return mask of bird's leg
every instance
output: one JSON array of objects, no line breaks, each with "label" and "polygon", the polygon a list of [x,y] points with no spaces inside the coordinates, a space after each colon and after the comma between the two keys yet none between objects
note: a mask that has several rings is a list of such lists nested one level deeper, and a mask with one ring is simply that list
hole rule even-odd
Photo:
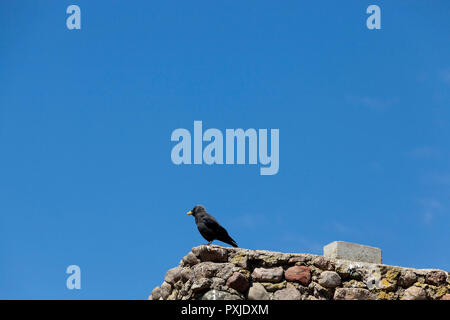
[{"label": "bird's leg", "polygon": [[206,244],[209,245],[213,242],[211,241],[210,241]]}]

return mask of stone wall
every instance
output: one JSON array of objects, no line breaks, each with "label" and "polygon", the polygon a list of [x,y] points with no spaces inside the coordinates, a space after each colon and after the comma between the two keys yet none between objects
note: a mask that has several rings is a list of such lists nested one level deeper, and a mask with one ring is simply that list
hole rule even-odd
[{"label": "stone wall", "polygon": [[344,300],[360,299],[415,300],[450,300],[450,277],[448,272],[432,269],[416,269],[335,259],[309,254],[295,254],[214,246],[202,245],[194,248],[181,260],[178,266],[168,271],[162,284],[154,289],[148,299],[153,300],[296,300],[323,300],[327,299]]}]

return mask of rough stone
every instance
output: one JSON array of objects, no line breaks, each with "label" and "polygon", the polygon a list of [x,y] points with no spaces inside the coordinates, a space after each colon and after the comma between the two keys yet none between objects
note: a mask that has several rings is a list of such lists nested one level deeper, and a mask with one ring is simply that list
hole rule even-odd
[{"label": "rough stone", "polygon": [[192,269],[188,268],[183,268],[180,273],[181,279],[184,283],[193,277],[193,273]]},{"label": "rough stone", "polygon": [[195,279],[206,278],[212,278],[216,273],[219,267],[218,265],[210,262],[203,262],[194,266],[192,270],[193,270],[193,275]]},{"label": "rough stone", "polygon": [[450,294],[446,294],[439,299],[441,300],[450,300]]},{"label": "rough stone", "polygon": [[276,252],[273,253],[266,251],[257,256],[255,259],[256,261],[260,261],[261,266],[268,268],[271,267],[287,263],[290,257],[288,254],[287,254]]},{"label": "rough stone", "polygon": [[327,288],[334,288],[340,285],[341,283],[341,279],[337,272],[331,271],[325,271],[321,273],[319,280],[319,284],[324,287]]},{"label": "rough stone", "polygon": [[366,285],[369,290],[375,289],[379,289],[381,288],[381,284],[382,274],[381,269],[378,267],[370,267],[366,272],[365,281],[364,281]]},{"label": "rough stone", "polygon": [[267,283],[261,283],[268,292],[274,292],[281,289],[285,288],[287,283],[285,282],[287,281],[281,281],[283,282],[273,283],[265,282]]},{"label": "rough stone", "polygon": [[370,296],[370,292],[368,290],[359,288],[337,288],[335,291],[334,295],[334,299],[337,300],[368,300]]},{"label": "rough stone", "polygon": [[334,263],[327,258],[322,256],[315,258],[313,261],[313,265],[322,270],[334,271],[335,269]]},{"label": "rough stone", "polygon": [[167,271],[167,272],[164,279],[167,283],[174,284],[181,279],[181,274],[182,268],[180,267],[176,267]]},{"label": "rough stone", "polygon": [[299,291],[295,288],[291,286],[277,291],[274,294],[274,300],[299,300],[301,299],[301,295]]},{"label": "rough stone", "polygon": [[241,297],[238,296],[234,294],[224,291],[214,289],[207,292],[202,296],[201,300],[242,300]]},{"label": "rough stone", "polygon": [[425,300],[427,299],[426,292],[423,288],[414,286],[405,290],[403,298],[403,300]]},{"label": "rough stone", "polygon": [[165,300],[169,297],[172,288],[170,284],[166,282],[163,282],[163,283],[160,288],[161,288],[161,298]]},{"label": "rough stone", "polygon": [[159,299],[161,296],[161,288],[158,286],[153,289],[151,294],[152,300],[159,300]]},{"label": "rough stone", "polygon": [[342,284],[344,288],[366,288],[366,286],[363,282],[352,279],[352,280],[344,282]]},{"label": "rough stone", "polygon": [[167,298],[167,300],[176,300],[178,295],[178,290],[174,289]]},{"label": "rough stone", "polygon": [[254,282],[251,286],[248,293],[248,299],[251,300],[269,300],[270,298],[269,294],[264,287],[264,286],[257,282]]},{"label": "rough stone", "polygon": [[307,262],[307,257],[305,256],[293,256],[295,257],[291,257],[288,261],[289,264],[294,264],[298,263],[299,264],[303,264]]},{"label": "rough stone", "polygon": [[334,259],[343,259],[347,260],[364,262],[380,264],[382,263],[382,257],[381,250],[378,248],[363,245],[341,241],[335,241],[323,247],[324,256]]},{"label": "rough stone", "polygon": [[309,286],[308,287],[309,291],[312,291],[312,294],[316,297],[320,299],[325,299],[327,300],[332,299],[334,291],[330,288],[326,288],[315,282],[311,282]]},{"label": "rough stone", "polygon": [[247,269],[248,265],[248,256],[247,256],[243,254],[236,254],[231,258],[230,262],[239,267],[244,268],[242,269]]},{"label": "rough stone", "polygon": [[244,292],[248,290],[249,286],[249,282],[247,278],[245,276],[238,272],[234,272],[232,276],[228,278],[227,282],[226,283],[227,286],[236,290],[240,292]]},{"label": "rough stone", "polygon": [[189,266],[193,266],[201,261],[196,257],[194,253],[190,252],[182,259],[182,264],[185,265]]},{"label": "rough stone", "polygon": [[220,264],[216,264],[220,266],[219,267],[216,273],[216,276],[226,280],[227,279],[232,275],[233,271],[234,265],[230,263],[222,263]]},{"label": "rough stone", "polygon": [[382,290],[391,291],[395,291],[397,288],[397,279],[399,275],[399,271],[394,269],[390,269],[385,273],[384,278],[380,280],[379,286]]},{"label": "rough stone", "polygon": [[391,292],[379,291],[375,298],[377,300],[394,300],[396,295],[394,292]]},{"label": "rough stone", "polygon": [[224,279],[217,277],[213,277],[212,280],[211,288],[219,288],[224,285],[225,285],[226,281]]},{"label": "rough stone", "polygon": [[211,279],[203,278],[202,279],[196,280],[193,283],[191,287],[191,290],[194,292],[199,292],[207,289],[211,287],[212,281]]},{"label": "rough stone", "polygon": [[417,275],[413,272],[409,270],[405,270],[407,271],[402,272],[399,278],[399,282],[398,280],[399,285],[405,288],[409,287],[417,281]]},{"label": "rough stone", "polygon": [[278,282],[282,280],[283,276],[283,271],[282,267],[274,267],[272,268],[255,268],[252,274],[252,278],[256,281],[263,282]]},{"label": "rough stone", "polygon": [[447,276],[445,272],[440,270],[434,270],[429,272],[428,272],[425,279],[426,281],[426,283],[431,284],[437,286],[441,284],[444,284],[446,281]]},{"label": "rough stone", "polygon": [[305,286],[307,286],[311,280],[311,273],[309,268],[305,266],[295,266],[288,268],[285,272],[285,276],[286,280],[300,283]]},{"label": "rough stone", "polygon": [[195,256],[199,257],[201,261],[206,262],[204,261],[217,262],[227,262],[228,258],[228,253],[226,249],[220,247],[208,245],[204,245],[192,248],[192,252],[193,252]]}]

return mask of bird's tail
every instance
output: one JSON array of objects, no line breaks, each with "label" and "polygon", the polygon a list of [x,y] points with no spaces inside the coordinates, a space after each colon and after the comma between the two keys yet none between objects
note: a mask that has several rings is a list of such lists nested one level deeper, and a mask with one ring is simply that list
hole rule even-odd
[{"label": "bird's tail", "polygon": [[238,247],[238,245],[232,238],[228,236],[226,240],[225,238],[226,242],[225,240],[224,242],[229,244],[233,246],[234,247]]}]

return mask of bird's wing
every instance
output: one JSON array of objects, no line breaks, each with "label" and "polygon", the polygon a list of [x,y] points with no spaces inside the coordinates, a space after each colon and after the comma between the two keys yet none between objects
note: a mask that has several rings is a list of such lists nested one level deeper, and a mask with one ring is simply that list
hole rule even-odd
[{"label": "bird's wing", "polygon": [[216,231],[221,229],[222,228],[215,218],[211,216],[205,216],[204,218],[203,216],[202,222],[209,228]]},{"label": "bird's wing", "polygon": [[211,215],[207,213],[204,213],[204,217],[203,218],[204,220],[208,220],[210,224],[211,223],[217,223],[215,224],[219,225],[218,221]]}]

